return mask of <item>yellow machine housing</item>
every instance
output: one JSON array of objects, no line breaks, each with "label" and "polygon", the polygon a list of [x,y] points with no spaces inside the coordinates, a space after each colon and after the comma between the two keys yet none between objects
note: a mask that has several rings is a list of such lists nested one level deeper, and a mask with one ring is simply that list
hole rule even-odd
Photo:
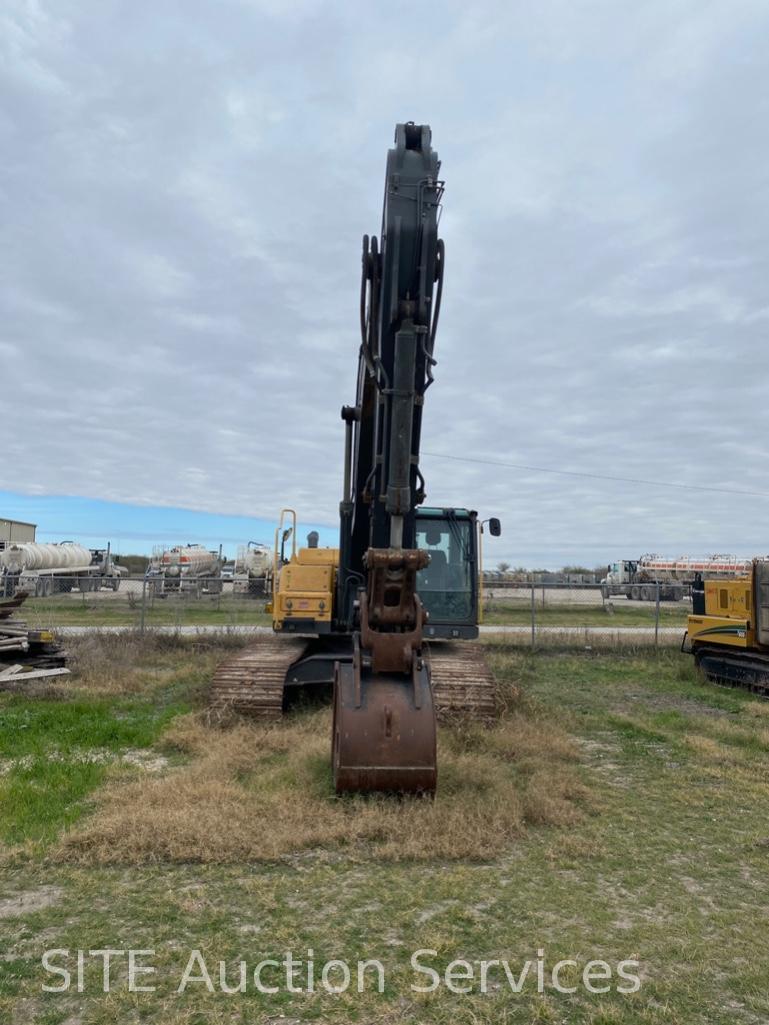
[{"label": "yellow machine housing", "polygon": [[757,619],[753,603],[754,588],[751,577],[742,577],[729,580],[711,580],[705,582],[705,615],[689,615],[688,620],[688,638],[693,645],[704,643],[743,648],[754,648],[756,644],[755,624]]},{"label": "yellow machine housing", "polygon": [[[272,613],[274,631],[327,632],[331,627],[336,576],[339,562],[338,548],[296,547],[296,513],[292,510],[283,510],[275,538],[275,562],[273,576],[273,597],[266,610]],[[292,542],[291,555],[285,560],[285,543],[290,538]],[[284,521],[290,517],[292,526],[284,529]]]},{"label": "yellow machine housing", "polygon": [[315,623],[331,623],[333,607],[333,599],[339,556],[338,549],[326,548],[300,548],[291,558],[289,562],[279,570],[276,597],[273,604],[273,626],[275,630],[282,630],[286,620],[307,620]]}]

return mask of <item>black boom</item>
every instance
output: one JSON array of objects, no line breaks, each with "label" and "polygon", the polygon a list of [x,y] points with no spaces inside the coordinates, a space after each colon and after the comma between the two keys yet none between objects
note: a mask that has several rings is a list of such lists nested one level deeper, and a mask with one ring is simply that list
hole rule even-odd
[{"label": "black boom", "polygon": [[360,313],[361,338],[356,405],[341,410],[346,426],[344,490],[340,510],[340,560],[337,601],[338,628],[352,629],[356,591],[366,583],[365,552],[370,548],[415,548],[414,508],[425,500],[424,483],[418,466],[423,398],[432,380],[433,354],[441,299],[445,249],[437,233],[443,182],[439,180],[440,160],[431,145],[431,128],[410,123],[396,125],[395,146],[388,152],[381,237],[363,237]]}]

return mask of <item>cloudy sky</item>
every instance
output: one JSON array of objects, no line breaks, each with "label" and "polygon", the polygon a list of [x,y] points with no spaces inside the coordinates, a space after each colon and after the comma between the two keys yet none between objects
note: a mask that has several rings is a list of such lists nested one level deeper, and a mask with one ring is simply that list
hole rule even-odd
[{"label": "cloudy sky", "polygon": [[446,182],[442,231],[447,247],[446,287],[422,447],[429,503],[471,506],[502,518],[504,530],[490,557],[520,564],[598,563],[651,550],[668,554],[769,551],[769,447],[766,410],[769,318],[769,6],[765,0],[562,0],[377,4],[312,0],[132,0],[5,0],[0,9],[0,217],[0,389],[3,413],[0,482],[7,508],[53,531],[51,497],[68,537],[104,510],[122,508],[129,537],[134,504],[136,545],[161,534],[148,509],[171,506],[186,529],[183,510],[271,520],[283,504],[295,505],[308,523],[333,525],[341,486],[341,405],[354,399],[360,235],[378,232],[385,158],[396,120],[429,122]]}]

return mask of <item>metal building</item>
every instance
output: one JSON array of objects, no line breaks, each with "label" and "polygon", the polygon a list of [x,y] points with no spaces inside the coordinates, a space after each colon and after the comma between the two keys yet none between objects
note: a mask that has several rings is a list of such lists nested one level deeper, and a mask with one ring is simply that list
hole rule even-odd
[{"label": "metal building", "polygon": [[0,518],[0,551],[11,544],[23,542],[35,542],[36,524]]}]

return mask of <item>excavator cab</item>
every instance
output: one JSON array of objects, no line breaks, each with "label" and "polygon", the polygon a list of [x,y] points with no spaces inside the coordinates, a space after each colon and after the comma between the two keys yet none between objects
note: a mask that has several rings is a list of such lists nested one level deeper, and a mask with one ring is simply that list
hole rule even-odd
[{"label": "excavator cab", "polygon": [[[421,507],[415,514],[416,548],[430,556],[427,565],[416,572],[416,591],[428,616],[422,632],[427,640],[477,639],[481,597],[481,574],[478,518],[475,511],[466,509]],[[339,558],[338,549],[296,546],[295,512],[283,509],[276,535],[272,601],[266,611],[273,612],[273,626],[277,632],[328,633],[332,628],[333,595]],[[496,537],[499,533],[498,521],[490,521]],[[291,525],[284,529],[287,519]]]},{"label": "excavator cab", "polygon": [[417,573],[417,591],[428,616],[423,632],[426,638],[441,639],[475,639],[478,635],[479,607],[479,566],[477,513],[471,510],[421,507],[416,512],[416,547],[428,553],[429,564]]}]

